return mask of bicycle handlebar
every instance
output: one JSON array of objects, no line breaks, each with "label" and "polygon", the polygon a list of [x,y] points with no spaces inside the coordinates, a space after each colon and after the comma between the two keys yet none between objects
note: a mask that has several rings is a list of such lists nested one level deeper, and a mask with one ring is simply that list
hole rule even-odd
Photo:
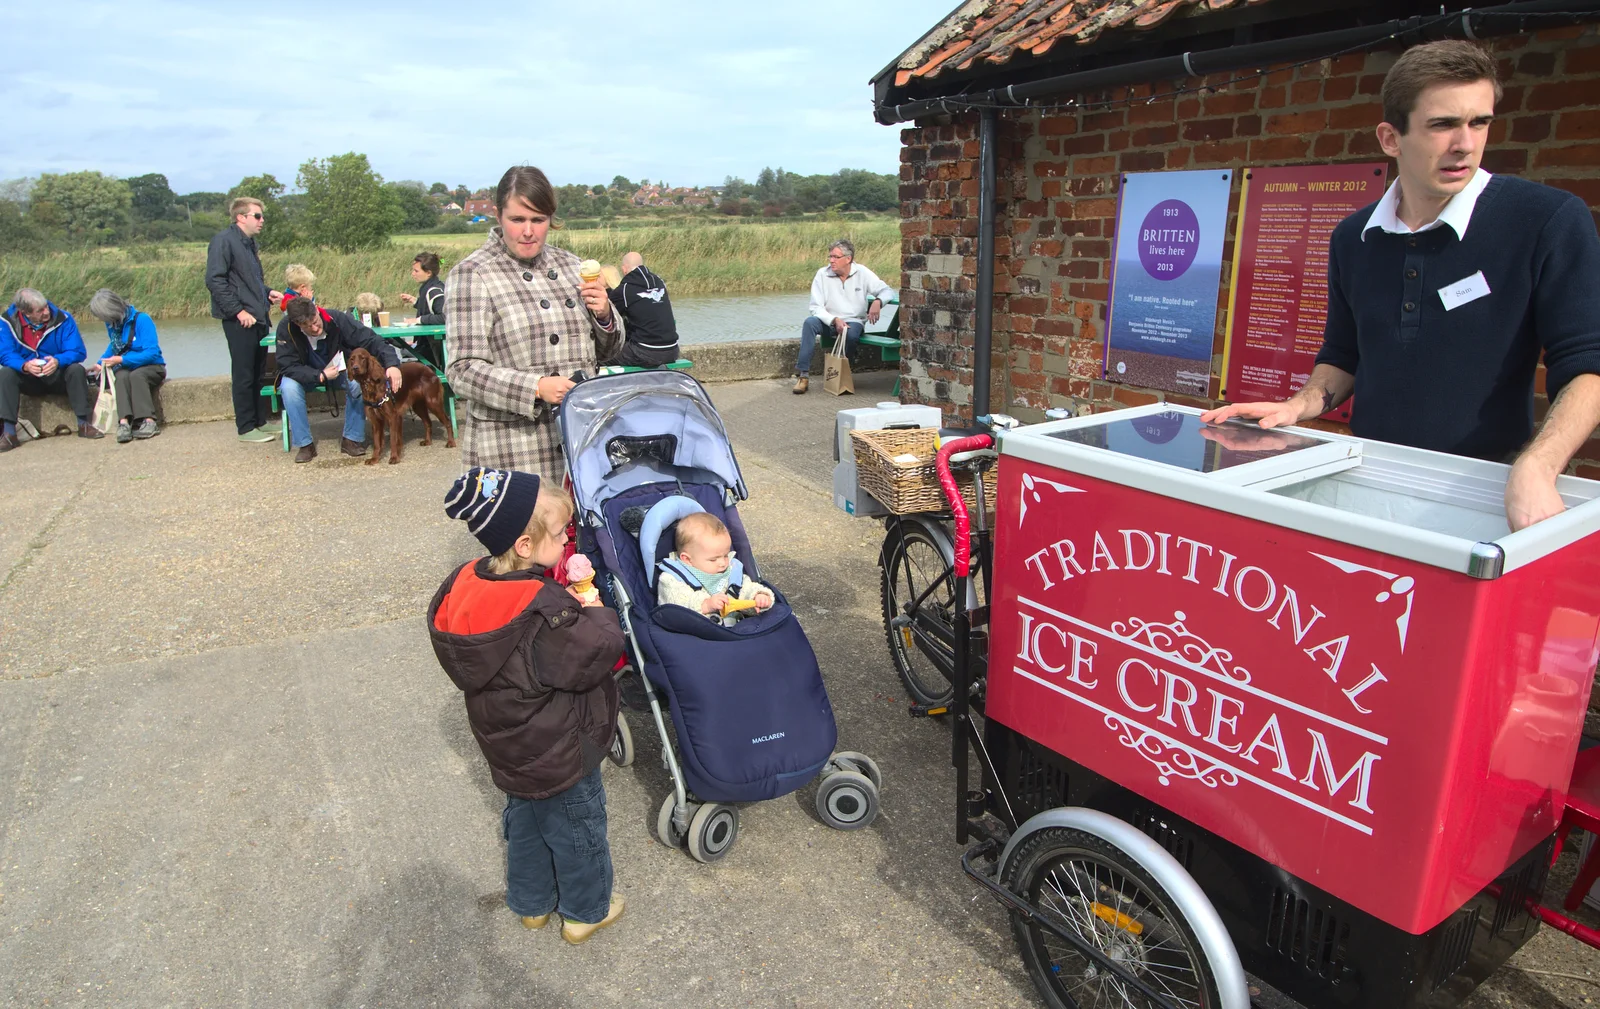
[{"label": "bicycle handlebar", "polygon": [[985,433],[946,441],[939,449],[936,458],[936,467],[941,487],[954,513],[955,523],[954,567],[958,577],[965,578],[970,571],[970,524],[965,502],[950,469],[950,457],[957,453],[991,448],[994,444],[994,437]]}]

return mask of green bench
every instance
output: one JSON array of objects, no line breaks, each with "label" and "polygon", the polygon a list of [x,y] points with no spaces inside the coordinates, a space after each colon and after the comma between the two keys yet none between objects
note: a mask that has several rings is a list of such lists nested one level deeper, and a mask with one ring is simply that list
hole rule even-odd
[{"label": "green bench", "polygon": [[596,369],[595,376],[633,373],[650,370],[676,370],[680,371],[693,369],[693,361],[685,358],[680,358],[674,361],[656,368],[648,368],[637,366],[607,365]]}]

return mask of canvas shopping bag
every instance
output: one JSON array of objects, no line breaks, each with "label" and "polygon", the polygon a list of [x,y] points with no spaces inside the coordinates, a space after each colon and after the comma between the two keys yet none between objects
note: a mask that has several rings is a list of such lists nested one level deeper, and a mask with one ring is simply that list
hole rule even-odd
[{"label": "canvas shopping bag", "polygon": [[92,423],[95,428],[104,433],[109,433],[116,429],[119,419],[119,413],[111,366],[101,366],[99,380],[99,390],[92,417]]},{"label": "canvas shopping bag", "polygon": [[854,387],[851,368],[845,353],[847,342],[845,336],[838,336],[831,351],[825,358],[824,391],[833,395],[854,394]]}]

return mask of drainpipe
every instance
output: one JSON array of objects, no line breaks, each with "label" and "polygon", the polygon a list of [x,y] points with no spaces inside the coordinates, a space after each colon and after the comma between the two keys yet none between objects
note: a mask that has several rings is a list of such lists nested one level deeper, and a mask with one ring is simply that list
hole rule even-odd
[{"label": "drainpipe", "polygon": [[996,130],[996,112],[992,109],[983,109],[980,118],[980,163],[976,305],[973,350],[973,417],[989,414],[992,332],[992,314],[994,295],[994,271],[996,172],[995,138]]}]

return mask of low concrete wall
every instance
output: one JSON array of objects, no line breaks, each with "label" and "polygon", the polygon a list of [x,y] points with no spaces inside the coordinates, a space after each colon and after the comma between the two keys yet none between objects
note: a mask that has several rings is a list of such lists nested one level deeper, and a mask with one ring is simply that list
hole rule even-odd
[{"label": "low concrete wall", "polygon": [[[224,377],[170,379],[163,384],[157,394],[158,419],[164,424],[224,420],[233,418],[230,380]],[[64,395],[52,396],[41,399],[24,395],[22,399],[19,415],[35,424],[41,432],[49,433],[60,424],[75,426],[76,420]],[[91,403],[96,389],[91,384]]]},{"label": "low concrete wall", "polygon": [[[682,352],[696,363],[692,374],[703,383],[725,382],[789,377],[793,375],[800,342],[797,338],[790,340],[770,340],[701,345],[685,347]],[[851,359],[852,371],[881,370],[898,368],[898,362],[884,362],[877,348],[861,347]],[[820,348],[814,352],[811,374],[821,377],[823,352]]]},{"label": "low concrete wall", "polygon": [[[789,377],[793,372],[799,345],[798,339],[758,341],[700,345],[684,348],[696,365],[690,373],[703,383],[713,383]],[[223,377],[169,379],[158,392],[158,418],[164,424],[226,420],[233,417],[230,379]],[[34,423],[42,432],[49,432],[59,424],[76,425],[65,395],[41,399],[24,396],[19,414]],[[854,371],[897,369],[896,362],[883,362],[877,348],[860,348],[851,363]],[[820,377],[822,370],[822,350],[816,351],[810,373]]]}]

